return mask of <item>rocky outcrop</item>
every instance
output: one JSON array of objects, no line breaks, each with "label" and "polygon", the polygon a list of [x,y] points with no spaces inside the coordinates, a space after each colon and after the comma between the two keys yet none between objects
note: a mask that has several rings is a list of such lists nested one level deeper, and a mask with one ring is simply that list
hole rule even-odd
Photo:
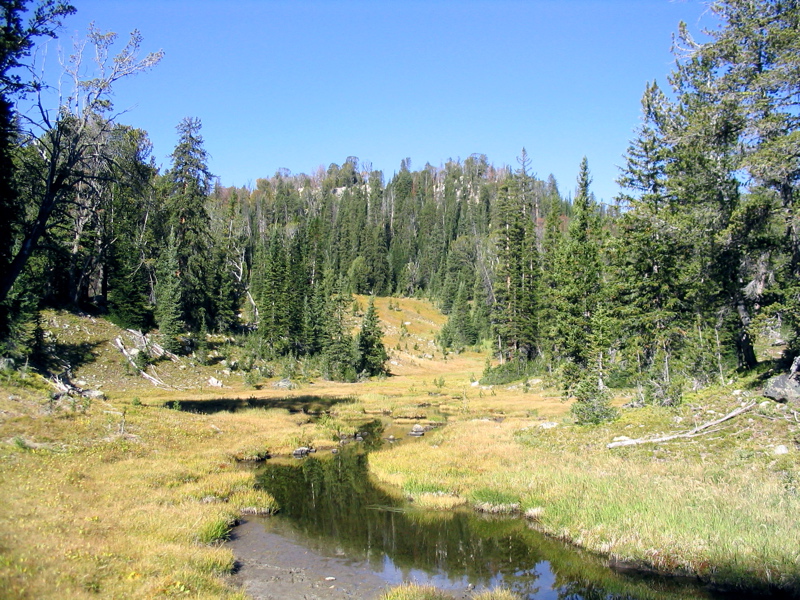
[{"label": "rocky outcrop", "polygon": [[764,397],[770,398],[778,402],[784,402],[796,404],[800,402],[800,382],[795,373],[786,373],[770,378],[767,383],[762,393]]}]

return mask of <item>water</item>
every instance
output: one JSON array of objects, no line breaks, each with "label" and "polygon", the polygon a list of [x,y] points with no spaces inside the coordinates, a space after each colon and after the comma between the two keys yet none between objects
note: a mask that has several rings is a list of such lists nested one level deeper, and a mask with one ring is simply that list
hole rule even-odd
[{"label": "water", "polygon": [[612,600],[700,598],[753,598],[752,594],[737,595],[714,592],[692,579],[667,577],[610,567],[608,561],[536,532],[524,519],[488,517],[467,510],[450,512],[420,510],[407,503],[393,490],[380,486],[369,477],[367,466],[368,457],[360,448],[350,445],[336,455],[270,462],[259,471],[259,483],[274,496],[282,508],[280,514],[265,522],[267,527],[322,556],[344,557],[392,585],[409,580],[458,592],[473,588],[482,589],[505,586],[526,599]]}]

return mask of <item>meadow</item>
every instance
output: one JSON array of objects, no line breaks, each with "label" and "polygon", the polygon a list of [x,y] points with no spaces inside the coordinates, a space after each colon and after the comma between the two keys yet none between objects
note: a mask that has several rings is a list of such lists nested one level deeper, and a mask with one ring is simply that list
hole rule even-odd
[{"label": "meadow", "polygon": [[[268,514],[280,508],[266,492],[257,489],[249,462],[287,453],[302,445],[333,449],[339,435],[374,417],[434,426],[418,443],[399,445],[372,453],[368,461],[374,478],[421,506],[444,511],[465,506],[482,511],[515,513],[542,531],[629,564],[694,575],[723,586],[800,588],[798,497],[797,415],[792,408],[759,398],[756,378],[689,394],[679,407],[624,409],[620,420],[600,426],[575,426],[568,405],[545,377],[498,387],[479,384],[487,353],[474,351],[444,357],[433,341],[445,318],[428,303],[412,299],[379,299],[377,305],[391,359],[391,376],[356,384],[335,383],[307,377],[301,365],[284,365],[285,371],[255,382],[220,363],[202,366],[186,358],[158,363],[154,369],[167,386],[158,388],[129,370],[112,340],[125,334],[102,319],[51,311],[42,315],[46,331],[61,355],[75,357],[72,379],[103,391],[104,398],[53,400],[49,384],[36,374],[8,370],[0,375],[0,578],[7,598],[152,598],[157,597],[246,598],[227,578],[236,559],[224,543],[237,520],[244,514]],[[606,445],[621,437],[638,439],[685,432],[755,402],[751,409],[700,436],[610,449]],[[406,587],[386,593],[391,598],[439,598],[433,589]],[[182,409],[219,403],[221,398],[243,406],[234,412],[191,412]],[[272,385],[287,377],[296,383],[296,389],[276,388]],[[620,390],[614,402],[621,407],[630,397]],[[209,378],[216,377],[224,387],[209,386]]]}]

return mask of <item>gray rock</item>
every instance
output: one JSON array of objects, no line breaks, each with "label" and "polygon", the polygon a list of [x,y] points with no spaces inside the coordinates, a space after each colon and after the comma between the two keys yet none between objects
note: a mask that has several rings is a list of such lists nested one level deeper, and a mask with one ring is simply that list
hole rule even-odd
[{"label": "gray rock", "polygon": [[770,398],[778,402],[800,403],[800,381],[790,374],[782,374],[769,379],[762,393],[764,397]]},{"label": "gray rock", "polygon": [[272,387],[276,389],[294,389],[298,386],[290,380],[285,378],[273,383]]},{"label": "gray rock", "polygon": [[296,449],[295,449],[292,454],[294,458],[302,458],[307,457],[310,451],[310,448],[306,447],[300,447]]},{"label": "gray rock", "polygon": [[425,432],[425,430],[423,426],[419,424],[415,424],[411,429],[409,433],[410,436],[419,437],[423,436]]}]

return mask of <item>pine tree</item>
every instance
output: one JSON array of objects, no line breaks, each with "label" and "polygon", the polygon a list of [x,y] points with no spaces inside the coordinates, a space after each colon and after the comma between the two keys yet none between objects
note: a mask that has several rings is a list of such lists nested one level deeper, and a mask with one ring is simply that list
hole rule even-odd
[{"label": "pine tree", "polygon": [[156,298],[155,319],[162,337],[162,345],[169,351],[176,352],[179,348],[177,337],[182,331],[183,325],[181,318],[181,284],[176,240],[174,235],[171,231],[166,248],[163,250],[158,269],[158,281],[155,292]]},{"label": "pine tree", "polygon": [[182,314],[187,324],[196,329],[199,325],[199,309],[204,308],[208,314],[214,303],[208,278],[211,261],[211,240],[209,228],[210,219],[205,207],[206,200],[209,193],[212,177],[207,166],[208,155],[203,146],[203,140],[200,134],[201,124],[199,119],[186,117],[178,126],[179,141],[172,154],[172,167],[166,175],[167,194],[165,227],[174,232],[176,251],[180,274]]},{"label": "pine tree", "polygon": [[617,200],[626,209],[618,224],[618,234],[611,243],[612,283],[617,319],[625,324],[625,353],[636,370],[634,380],[645,390],[658,390],[648,396],[659,403],[668,396],[660,392],[669,389],[677,375],[671,367],[674,356],[686,347],[683,331],[691,328],[692,312],[686,301],[688,289],[684,267],[691,262],[691,251],[677,214],[675,200],[669,193],[666,166],[672,150],[665,139],[669,116],[666,100],[657,85],[649,83],[642,99],[642,124],[630,146],[618,182],[625,191]]},{"label": "pine tree", "polygon": [[369,304],[362,322],[361,328],[356,340],[359,359],[358,373],[365,373],[369,376],[381,375],[387,373],[386,364],[388,356],[382,340],[383,333],[380,328],[375,307],[374,296],[370,296]]},{"label": "pine tree", "polygon": [[577,193],[573,203],[573,213],[570,221],[566,240],[555,258],[552,293],[555,323],[554,334],[561,342],[561,358],[578,368],[586,367],[588,361],[587,350],[593,313],[596,309],[601,283],[601,266],[598,241],[599,227],[596,206],[589,191],[590,179],[587,161],[585,157],[580,164]]},{"label": "pine tree", "polygon": [[330,379],[340,381],[355,381],[357,376],[358,358],[355,351],[353,339],[349,332],[349,326],[347,314],[351,299],[350,295],[343,292],[346,287],[344,279],[340,279],[333,288],[329,298],[324,324],[323,368],[325,376]]}]

